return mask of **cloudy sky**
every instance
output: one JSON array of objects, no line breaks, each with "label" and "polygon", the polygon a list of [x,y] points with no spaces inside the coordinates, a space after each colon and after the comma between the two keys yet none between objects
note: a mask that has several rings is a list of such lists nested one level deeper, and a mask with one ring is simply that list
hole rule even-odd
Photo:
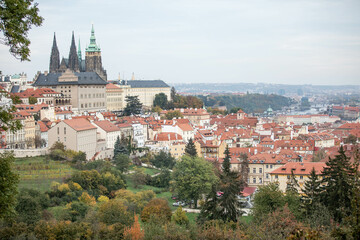
[{"label": "cloudy sky", "polygon": [[45,19],[41,27],[32,29],[29,35],[31,42],[31,62],[21,62],[10,55],[6,46],[0,45],[0,69],[5,74],[12,74],[25,71],[31,79],[37,71],[48,70],[53,35],[55,31],[61,56],[68,57],[72,31],[75,32],[76,44],[80,38],[83,55],[90,36],[91,24],[94,23],[96,38],[102,50],[103,67],[107,70],[109,79],[117,79],[120,72],[122,78],[130,78],[133,71],[137,79],[161,79],[170,84],[177,83],[228,82],[258,82],[292,84],[360,84],[360,0],[354,0],[130,0],[96,1],[92,0],[34,0],[39,3],[40,13]]}]

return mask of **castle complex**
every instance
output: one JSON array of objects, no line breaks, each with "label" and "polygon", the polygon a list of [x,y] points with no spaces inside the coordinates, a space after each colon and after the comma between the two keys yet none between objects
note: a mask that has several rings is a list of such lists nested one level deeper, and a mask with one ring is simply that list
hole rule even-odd
[{"label": "castle complex", "polygon": [[100,47],[96,44],[96,40],[95,36],[94,27],[92,26],[90,41],[90,43],[85,51],[85,59],[82,59],[81,47],[80,46],[80,42],[79,40],[78,51],[75,44],[74,32],[72,35],[72,39],[68,58],[62,58],[61,63],[59,52],[56,41],[56,37],[54,33],[53,44],[50,59],[49,72],[52,73],[64,72],[69,69],[75,72],[96,72],[103,80],[107,81],[107,76],[106,72],[102,66],[101,53]]}]

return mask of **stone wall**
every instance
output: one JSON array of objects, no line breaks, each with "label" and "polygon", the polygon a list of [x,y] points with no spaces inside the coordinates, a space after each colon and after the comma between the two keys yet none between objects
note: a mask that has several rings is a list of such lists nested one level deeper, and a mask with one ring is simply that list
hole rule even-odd
[{"label": "stone wall", "polygon": [[13,151],[16,158],[29,157],[39,156],[43,155],[47,155],[49,151],[48,152],[48,148],[44,148],[42,149],[11,149],[13,150],[7,149],[0,149],[0,153],[4,153],[6,151]]}]

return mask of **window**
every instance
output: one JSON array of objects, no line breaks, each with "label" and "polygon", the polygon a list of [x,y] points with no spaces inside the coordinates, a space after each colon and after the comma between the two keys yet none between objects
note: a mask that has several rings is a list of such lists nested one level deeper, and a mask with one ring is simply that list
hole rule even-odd
[{"label": "window", "polygon": [[253,183],[256,183],[256,178],[253,178]]},{"label": "window", "polygon": [[290,179],[290,175],[287,175],[287,179]]},{"label": "window", "polygon": [[262,173],[262,168],[259,168],[259,173]]},{"label": "window", "polygon": [[303,176],[300,176],[300,180],[303,180]]},{"label": "window", "polygon": [[64,137],[64,142],[66,142],[66,137]]},{"label": "window", "polygon": [[259,178],[259,183],[262,183],[262,178]]},{"label": "window", "polygon": [[253,173],[256,173],[256,168],[253,168]]},{"label": "window", "polygon": [[274,166],[270,165],[270,169],[274,168],[272,167]]},{"label": "window", "polygon": [[278,179],[278,175],[275,175],[275,179]]},{"label": "window", "polygon": [[266,166],[267,170],[269,167],[268,163]]},{"label": "window", "polygon": [[64,134],[66,134],[66,127],[64,127]]},{"label": "window", "polygon": [[269,179],[269,175],[270,174],[266,173],[266,179]]},{"label": "window", "polygon": [[57,134],[59,134],[59,130],[60,131],[58,126],[57,130]]}]

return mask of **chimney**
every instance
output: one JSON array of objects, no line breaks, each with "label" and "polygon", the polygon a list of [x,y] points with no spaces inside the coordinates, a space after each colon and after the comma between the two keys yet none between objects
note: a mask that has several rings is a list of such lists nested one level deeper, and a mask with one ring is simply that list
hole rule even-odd
[{"label": "chimney", "polygon": [[48,75],[48,71],[44,71],[44,75],[47,76]]}]

